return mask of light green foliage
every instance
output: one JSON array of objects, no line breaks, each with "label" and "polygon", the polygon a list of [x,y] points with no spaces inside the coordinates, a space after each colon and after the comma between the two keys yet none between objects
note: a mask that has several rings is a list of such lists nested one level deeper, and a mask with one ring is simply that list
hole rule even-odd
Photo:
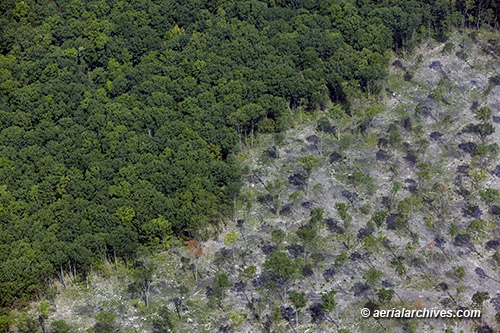
[{"label": "light green foliage", "polygon": [[5,315],[1,315],[0,318],[0,331],[5,332],[7,331],[11,323],[12,324],[14,322],[9,316]]},{"label": "light green foliage", "polygon": [[238,239],[240,234],[234,231],[230,231],[229,233],[224,236],[224,244],[227,246],[234,244]]},{"label": "light green foliage", "polygon": [[246,268],[240,273],[240,278],[247,279],[247,280],[252,279],[255,274],[257,270],[256,266],[250,266]]},{"label": "light green foliage", "polygon": [[228,319],[232,322],[232,326],[237,328],[238,327],[242,325],[244,319],[244,315],[241,313],[237,311],[230,311],[228,315]]},{"label": "light green foliage", "polygon": [[448,54],[453,50],[455,46],[453,42],[447,42],[444,47],[442,51],[443,53]]},{"label": "light green foliage", "polygon": [[317,168],[319,164],[319,158],[311,155],[305,155],[307,156],[302,156],[299,160],[300,166],[306,171],[308,178],[309,178],[313,170]]},{"label": "light green foliage", "polygon": [[292,278],[296,275],[298,267],[295,262],[290,259],[284,252],[275,252],[264,262],[264,268],[272,271],[276,279],[281,282],[285,282]]},{"label": "light green foliage", "polygon": [[164,305],[159,308],[158,313],[158,317],[155,323],[153,330],[154,333],[173,332],[175,332],[175,329],[177,325],[177,321],[175,319],[175,315],[169,310],[168,306]]},{"label": "light green foliage", "polygon": [[456,275],[458,279],[463,279],[465,277],[466,273],[466,272],[463,266],[460,266],[455,269],[455,275]]}]

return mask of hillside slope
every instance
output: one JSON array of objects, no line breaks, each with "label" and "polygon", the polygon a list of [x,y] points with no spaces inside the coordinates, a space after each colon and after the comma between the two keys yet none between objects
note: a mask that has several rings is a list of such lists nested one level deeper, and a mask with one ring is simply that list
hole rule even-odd
[{"label": "hillside slope", "polygon": [[[63,320],[79,331],[93,326],[97,331],[112,327],[128,332],[162,331],[233,332],[278,331],[297,332],[328,332],[336,329],[343,332],[393,332],[468,331],[499,327],[495,315],[500,312],[499,275],[500,162],[497,157],[500,128],[500,62],[488,50],[489,40],[498,40],[498,35],[485,33],[464,38],[455,34],[447,44],[425,44],[408,59],[393,59],[384,93],[378,101],[355,100],[350,115],[336,105],[325,111],[297,115],[294,126],[283,136],[260,136],[253,147],[245,149],[238,157],[245,163],[246,181],[232,216],[226,217],[218,239],[184,246],[174,244],[169,250],[141,259],[134,268],[106,266],[92,276],[89,286],[70,286],[54,297],[48,322]],[[363,319],[359,313],[362,307],[386,309],[399,308],[418,309],[423,307],[437,309],[477,308],[483,311],[482,319],[459,320],[445,319]],[[478,130],[481,124],[492,124],[495,132]],[[148,294],[148,308],[143,302]]]}]

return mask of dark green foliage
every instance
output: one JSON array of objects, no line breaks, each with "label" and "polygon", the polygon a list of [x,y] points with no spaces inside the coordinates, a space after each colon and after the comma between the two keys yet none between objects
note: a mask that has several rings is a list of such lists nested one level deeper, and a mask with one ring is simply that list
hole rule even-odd
[{"label": "dark green foliage", "polygon": [[492,256],[492,259],[494,259],[497,265],[500,266],[500,252],[496,251]]},{"label": "dark green foliage", "polygon": [[374,268],[369,268],[363,275],[363,277],[368,285],[374,285],[383,275],[384,274],[380,271]]},{"label": "dark green foliage", "polygon": [[176,325],[176,323],[174,314],[169,310],[167,306],[163,306],[159,309],[158,313],[159,317],[157,321],[156,320],[153,326],[153,333],[174,332]]},{"label": "dark green foliage", "polygon": [[383,304],[389,303],[392,299],[394,295],[394,291],[395,290],[382,288],[377,291],[377,295],[380,302]]},{"label": "dark green foliage", "polygon": [[475,118],[480,121],[485,122],[489,121],[491,119],[492,115],[492,110],[490,107],[484,106],[475,111]]},{"label": "dark green foliage", "polygon": [[347,210],[347,204],[343,202],[339,202],[335,203],[335,208],[337,211],[341,219],[346,222],[350,222],[352,218],[349,214]]},{"label": "dark green foliage", "polygon": [[376,227],[381,227],[385,221],[386,217],[388,216],[388,212],[384,210],[380,210],[373,213],[372,217],[372,221],[378,226]]},{"label": "dark green foliage", "polygon": [[336,256],[335,261],[334,263],[335,267],[339,267],[343,266],[346,261],[347,261],[348,257],[347,253],[345,252],[343,252]]},{"label": "dark green foliage", "polygon": [[228,275],[225,273],[217,273],[212,283],[212,287],[213,293],[211,296],[219,305],[220,306],[225,295],[227,288],[231,287],[232,285],[229,281]]},{"label": "dark green foliage", "polygon": [[289,258],[284,252],[274,252],[270,258],[268,258],[264,264],[264,268],[265,268],[271,271],[274,278],[278,285],[282,284],[294,278],[298,268],[296,263]]},{"label": "dark green foliage", "polygon": [[494,133],[495,129],[491,123],[481,123],[476,125],[475,124],[474,131],[478,136],[481,140],[484,145],[485,142],[487,137]]},{"label": "dark green foliage", "polygon": [[479,192],[479,195],[482,200],[488,204],[491,204],[497,202],[500,198],[500,194],[498,190],[496,190],[498,189],[488,188]]},{"label": "dark green foliage", "polygon": [[488,293],[489,292],[475,292],[472,297],[472,301],[477,305],[482,305],[483,302],[491,298],[490,297]]},{"label": "dark green foliage", "polygon": [[337,304],[334,298],[334,297],[336,293],[335,289],[330,291],[322,294],[321,299],[322,303],[321,304],[321,309],[324,313],[328,313],[334,310]]},{"label": "dark green foliage", "polygon": [[276,229],[271,232],[271,236],[272,242],[278,246],[280,246],[285,238],[286,235],[284,231],[280,229]]},{"label": "dark green foliage", "polygon": [[115,331],[117,329],[116,324],[116,320],[117,316],[116,313],[103,310],[96,316],[96,323],[94,326],[94,332],[99,333],[111,333]]},{"label": "dark green foliage", "polygon": [[305,296],[305,292],[303,292],[291,291],[289,297],[290,300],[296,309],[300,309],[306,306],[307,302],[307,300]]},{"label": "dark green foliage", "polygon": [[71,333],[73,330],[73,328],[63,320],[56,320],[58,321],[53,321],[51,324],[51,332],[58,333]]}]

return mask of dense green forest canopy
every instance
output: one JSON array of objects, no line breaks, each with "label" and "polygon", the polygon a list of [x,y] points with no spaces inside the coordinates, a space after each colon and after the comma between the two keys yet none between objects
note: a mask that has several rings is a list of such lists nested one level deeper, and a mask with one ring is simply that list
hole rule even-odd
[{"label": "dense green forest canopy", "polygon": [[345,104],[356,91],[375,95],[381,88],[390,51],[401,52],[414,46],[423,38],[445,39],[449,29],[498,24],[499,3],[495,1],[443,0],[307,0],[269,1],[181,0],[88,1],[74,0],[21,1],[5,0],[0,2],[0,226],[0,306],[6,307],[41,293],[51,279],[70,270],[84,278],[94,263],[110,258],[132,259],[142,246],[159,246],[169,237],[198,238],[206,236],[207,226],[216,223],[229,207],[240,186],[241,171],[233,156],[258,133],[286,131],[294,111],[324,108],[329,100]]}]

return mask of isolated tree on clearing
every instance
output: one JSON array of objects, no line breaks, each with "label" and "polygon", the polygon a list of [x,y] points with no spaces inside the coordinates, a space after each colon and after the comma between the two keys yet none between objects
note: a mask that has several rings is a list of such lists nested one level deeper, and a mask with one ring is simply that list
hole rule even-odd
[{"label": "isolated tree on clearing", "polygon": [[149,298],[151,286],[154,274],[154,267],[153,263],[149,262],[145,262],[138,267],[134,269],[133,276],[135,282],[140,289],[141,294],[142,293],[146,308],[149,307]]},{"label": "isolated tree on clearing", "polygon": [[266,186],[265,187],[266,189],[273,198],[275,211],[276,211],[276,214],[279,218],[280,214],[281,208],[282,207],[281,196],[286,189],[286,181],[282,179],[275,179],[274,181],[270,181],[266,182]]},{"label": "isolated tree on clearing", "polygon": [[305,296],[305,292],[298,292],[294,290],[290,292],[289,298],[293,305],[295,309],[296,315],[296,324],[298,327],[299,323],[299,316],[301,309],[305,307],[307,304],[307,300]]},{"label": "isolated tree on clearing", "polygon": [[197,271],[198,261],[201,256],[202,256],[203,252],[202,248],[198,240],[189,240],[188,243],[188,250],[190,254],[194,256],[195,259],[194,268],[195,281],[197,284],[198,280],[198,269]]},{"label": "isolated tree on clearing", "polygon": [[316,157],[311,155],[305,155],[307,156],[302,156],[299,160],[300,165],[306,172],[306,194],[308,194],[308,189],[309,185],[308,185],[310,177],[312,173],[319,165],[319,158]]},{"label": "isolated tree on clearing", "polygon": [[277,287],[281,289],[281,296],[283,301],[285,301],[287,293],[287,288],[289,283],[295,279],[298,269],[297,264],[293,261],[283,252],[274,252],[271,257],[266,260],[264,264],[264,268],[270,270],[273,278],[273,282]]}]

